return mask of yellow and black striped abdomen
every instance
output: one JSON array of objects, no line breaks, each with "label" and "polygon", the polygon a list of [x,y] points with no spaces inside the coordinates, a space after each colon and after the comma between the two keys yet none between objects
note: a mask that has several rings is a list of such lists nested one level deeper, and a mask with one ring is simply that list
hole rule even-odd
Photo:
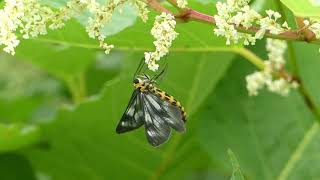
[{"label": "yellow and black striped abdomen", "polygon": [[163,91],[162,90],[155,87],[154,88],[153,93],[154,93],[163,100],[168,102],[174,106],[178,107],[181,110],[183,121],[186,122],[186,113],[184,108],[178,100],[177,100],[172,96]]}]

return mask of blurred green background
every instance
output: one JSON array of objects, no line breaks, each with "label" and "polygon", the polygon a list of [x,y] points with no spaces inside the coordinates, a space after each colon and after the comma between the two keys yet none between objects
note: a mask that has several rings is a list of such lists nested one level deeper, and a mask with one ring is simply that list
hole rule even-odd
[{"label": "blurred green background", "polygon": [[[239,162],[243,176],[247,179],[270,180],[274,179],[285,180],[320,179],[319,147],[320,135],[318,124],[298,92],[293,92],[286,98],[263,91],[258,97],[249,97],[246,90],[245,76],[256,70],[254,66],[236,52],[243,51],[242,47],[237,46],[227,47],[224,39],[215,37],[212,26],[195,22],[179,23],[176,30],[180,34],[174,43],[170,55],[161,61],[168,63],[168,70],[165,77],[160,83],[160,87],[180,100],[188,112],[187,132],[183,134],[173,133],[170,140],[159,148],[153,148],[147,143],[143,128],[130,133],[119,135],[115,133],[115,128],[125,109],[133,90],[132,77],[144,52],[153,49],[153,39],[149,32],[153,24],[152,20],[155,14],[151,13],[148,23],[144,24],[136,17],[133,9],[127,6],[124,12],[114,15],[112,23],[106,26],[107,42],[114,44],[115,48],[110,55],[105,55],[98,47],[97,42],[88,38],[83,26],[86,19],[85,15],[69,22],[64,28],[33,40],[22,41],[15,57],[0,53],[0,180],[121,180],[125,179],[140,180],[144,179],[157,180],[209,180],[242,179],[237,162]],[[304,80],[313,100],[319,105],[320,101],[319,84],[320,66],[318,46],[301,43],[291,43],[290,58],[295,57]],[[203,1],[189,0],[190,7],[212,15],[215,13],[214,1]],[[259,11],[277,7],[273,2],[265,0],[252,1],[252,6]],[[263,58],[267,58],[264,41],[260,41],[250,50]],[[66,0],[43,1],[54,7],[59,7],[65,4]],[[285,9],[289,22],[293,25],[290,12]],[[234,155],[228,156],[228,149],[232,150]]]}]

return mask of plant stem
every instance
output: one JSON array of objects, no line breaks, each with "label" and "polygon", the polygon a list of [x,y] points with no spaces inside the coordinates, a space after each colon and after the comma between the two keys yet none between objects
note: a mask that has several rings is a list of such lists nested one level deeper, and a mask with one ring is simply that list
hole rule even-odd
[{"label": "plant stem", "polygon": [[319,124],[317,123],[313,123],[313,124],[309,130],[307,132],[300,143],[299,143],[297,147],[290,157],[288,161],[282,170],[277,178],[277,180],[287,180],[290,175],[291,172],[295,167],[299,161],[302,157],[303,154],[308,146],[312,141],[315,136],[317,135],[319,128]]},{"label": "plant stem", "polygon": [[[320,112],[317,107],[316,103],[314,101],[311,97],[305,86],[303,81],[301,77],[301,75],[299,71],[299,67],[297,62],[297,58],[295,52],[292,42],[289,42],[288,45],[289,61],[291,62],[294,73],[297,78],[299,82],[299,87],[298,89],[300,94],[303,98],[305,103],[309,109],[314,115],[315,117],[319,124],[320,122]],[[277,5],[280,12],[285,18],[286,16],[281,3],[280,0],[275,0],[276,5]]]},{"label": "plant stem", "polygon": [[163,6],[156,0],[148,0],[148,3],[150,7],[151,7],[158,12],[165,12],[169,14],[173,14],[172,13],[171,11],[167,9]]},{"label": "plant stem", "polygon": [[87,96],[86,81],[85,73],[80,73],[79,78],[79,88],[81,99],[83,99]]},{"label": "plant stem", "polygon": [[[184,22],[192,21],[196,21],[204,23],[208,23],[214,25],[216,24],[214,17],[210,15],[199,12],[193,9],[189,8],[180,9],[177,5],[176,0],[168,0],[168,2],[178,9],[179,9],[180,13],[176,14],[174,14],[170,11],[164,7],[156,0],[149,0],[148,3],[150,7],[159,12],[164,12],[169,13],[175,15],[176,18],[181,20]],[[299,33],[299,31],[291,30],[289,30],[284,32],[277,35],[266,32],[265,37],[276,39],[288,40],[293,41],[303,41],[312,43],[316,44],[320,44],[320,41],[315,38],[315,36],[312,36]],[[238,31],[249,34],[255,34],[258,30],[259,32],[259,28],[254,26],[247,29],[241,26],[237,27]]]},{"label": "plant stem", "polygon": [[238,48],[233,51],[237,53],[253,64],[258,68],[261,70],[263,70],[265,65],[264,64],[263,60],[251,51],[245,48]]},{"label": "plant stem", "polygon": [[84,75],[80,75],[77,77],[66,77],[64,78],[68,88],[71,94],[73,101],[73,103],[78,104],[79,104],[85,99],[86,95],[85,79]]},{"label": "plant stem", "polygon": [[72,99],[74,104],[79,104],[81,100],[80,101],[80,97],[78,89],[75,82],[74,83],[74,79],[71,77],[66,77],[68,78],[64,78],[67,86],[69,90],[72,97]]}]

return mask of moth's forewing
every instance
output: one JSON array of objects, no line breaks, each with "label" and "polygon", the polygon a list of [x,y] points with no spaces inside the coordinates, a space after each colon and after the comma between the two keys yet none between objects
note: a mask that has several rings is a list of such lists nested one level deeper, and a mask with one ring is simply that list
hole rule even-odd
[{"label": "moth's forewing", "polygon": [[124,133],[138,128],[142,126],[144,122],[144,118],[143,107],[141,96],[141,92],[139,90],[135,90],[132,95],[128,105],[116,129],[116,132],[120,134],[120,133]]},{"label": "moth's forewing", "polygon": [[171,104],[157,95],[151,90],[143,91],[136,89],[133,93],[128,105],[116,129],[116,133],[124,133],[141,127],[144,123],[145,127],[145,131],[148,142],[153,146],[158,146],[162,144],[168,140],[171,132],[171,128],[175,129],[176,131],[183,132],[185,131],[184,123],[184,119],[182,110],[176,106]]}]

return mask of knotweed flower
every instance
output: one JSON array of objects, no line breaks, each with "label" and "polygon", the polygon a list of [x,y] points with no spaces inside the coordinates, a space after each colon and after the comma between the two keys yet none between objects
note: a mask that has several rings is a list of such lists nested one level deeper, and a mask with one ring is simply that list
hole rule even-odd
[{"label": "knotweed flower", "polygon": [[0,10],[0,45],[4,45],[4,51],[13,55],[15,54],[15,49],[19,44],[20,40],[18,40],[17,34],[19,31],[23,38],[36,37],[47,33],[46,24],[51,15],[52,11],[48,8],[37,3],[37,0],[6,0],[4,8]]},{"label": "knotweed flower", "polygon": [[158,70],[159,65],[155,62],[160,60],[160,58],[164,56],[169,52],[169,47],[170,49],[173,40],[177,37],[178,33],[176,31],[175,33],[175,28],[176,22],[174,18],[171,14],[163,13],[160,15],[156,16],[154,24],[152,30],[151,28],[151,33],[156,40],[152,43],[155,45],[156,49],[154,52],[145,52],[145,61],[148,66],[150,70],[154,71]]},{"label": "knotweed flower", "polygon": [[274,74],[283,70],[285,65],[285,61],[284,57],[287,46],[286,42],[281,40],[267,39],[266,48],[268,52],[268,60],[264,61],[265,65],[263,71],[254,72],[253,74],[247,75],[246,79],[247,85],[247,89],[250,96],[254,96],[258,95],[258,91],[266,87],[270,91],[284,96],[288,95],[292,88],[297,88],[298,84],[294,81],[290,79],[286,79],[282,77],[274,77]]},{"label": "knotweed flower", "polygon": [[185,8],[186,7],[188,3],[187,0],[177,0],[177,4],[179,8]]},{"label": "knotweed flower", "polygon": [[39,3],[39,0],[5,0],[5,4],[4,8],[0,10],[0,45],[4,45],[4,51],[14,55],[15,53],[15,48],[19,45],[20,41],[18,37],[22,37],[26,39],[33,38],[38,36],[47,34],[47,27],[53,30],[61,28],[65,26],[65,22],[81,14],[87,9],[93,16],[89,18],[86,29],[90,37],[98,40],[100,47],[104,49],[105,53],[109,53],[110,49],[114,47],[113,45],[109,45],[104,42],[105,38],[102,29],[110,21],[115,9],[122,6],[125,2],[130,2],[137,8],[139,15],[144,22],[148,19],[148,10],[145,0],[110,0],[104,5],[100,4],[94,0],[69,0],[66,5],[57,10],[53,10],[46,6]]},{"label": "knotweed flower", "polygon": [[[288,26],[286,22],[282,25],[278,24],[277,21],[281,16],[279,13],[271,10],[266,11],[267,16],[263,18],[259,13],[252,9],[248,6],[249,0],[227,0],[227,2],[217,2],[216,6],[218,13],[214,18],[216,23],[216,27],[213,32],[218,36],[223,36],[227,39],[226,44],[237,43],[240,41],[242,41],[244,45],[255,44],[256,39],[261,39],[267,31],[273,34],[278,34],[287,30]],[[248,29],[255,25],[260,26],[259,31],[254,35],[242,33],[236,29],[241,28]]]},{"label": "knotweed flower", "polygon": [[[302,22],[304,23],[304,27],[300,27],[302,28],[299,30],[303,30],[307,29],[314,33],[316,39],[320,39],[320,21],[318,20],[311,19],[311,20],[306,19]],[[320,53],[320,49],[319,47],[319,51]]]},{"label": "knotweed flower", "polygon": [[145,1],[143,0],[134,0],[134,2],[133,2],[135,6],[138,11],[139,15],[143,22],[146,22],[148,20],[148,16],[149,10],[147,9],[147,5]]}]

